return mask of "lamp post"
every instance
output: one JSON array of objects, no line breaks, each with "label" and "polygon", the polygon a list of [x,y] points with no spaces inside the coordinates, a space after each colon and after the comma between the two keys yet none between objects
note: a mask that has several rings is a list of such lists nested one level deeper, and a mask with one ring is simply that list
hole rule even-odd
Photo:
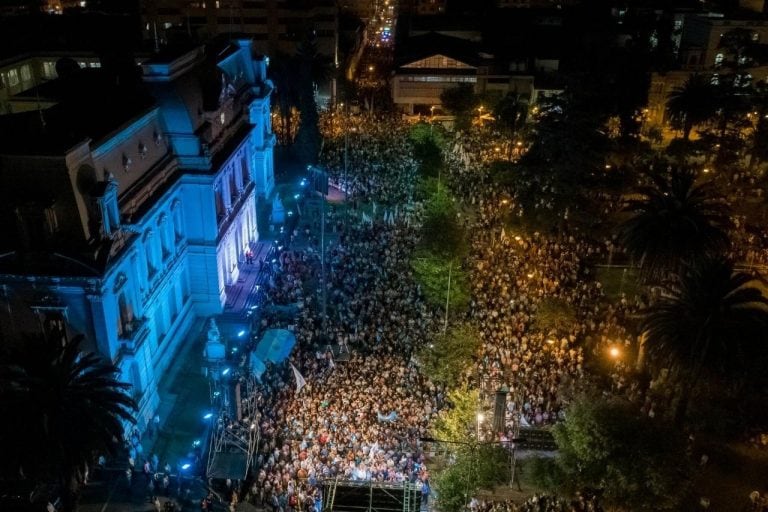
[{"label": "lamp post", "polygon": [[476,416],[476,423],[477,427],[476,436],[477,441],[480,442],[481,440],[481,425],[483,422],[485,418],[483,413],[482,412],[478,412]]}]

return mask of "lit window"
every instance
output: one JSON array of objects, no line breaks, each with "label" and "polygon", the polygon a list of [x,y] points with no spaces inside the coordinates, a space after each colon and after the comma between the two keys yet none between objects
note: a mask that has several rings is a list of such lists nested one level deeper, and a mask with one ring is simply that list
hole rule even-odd
[{"label": "lit window", "polygon": [[721,66],[724,60],[724,55],[723,53],[720,53],[716,54],[714,62],[715,66]]},{"label": "lit window", "polygon": [[757,32],[753,32],[751,35],[751,38],[753,42],[759,42],[760,36],[761,35]]},{"label": "lit window", "polygon": [[43,73],[46,78],[51,79],[56,77],[57,75],[54,62],[48,61],[50,62],[44,62],[43,65]]},{"label": "lit window", "polygon": [[8,84],[10,87],[14,87],[20,83],[19,78],[18,72],[16,69],[12,69],[8,71]]},{"label": "lit window", "polygon": [[25,65],[21,67],[21,77],[22,81],[26,82],[30,80],[31,80],[31,72],[30,67],[29,65]]},{"label": "lit window", "polygon": [[226,116],[224,112],[223,111],[220,115],[220,122],[223,126],[224,125],[226,120]]}]

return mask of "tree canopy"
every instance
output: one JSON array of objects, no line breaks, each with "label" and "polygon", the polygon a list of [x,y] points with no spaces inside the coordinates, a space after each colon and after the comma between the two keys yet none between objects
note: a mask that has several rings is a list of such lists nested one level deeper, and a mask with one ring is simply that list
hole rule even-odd
[{"label": "tree canopy", "polygon": [[567,412],[565,421],[555,426],[553,433],[559,450],[554,459],[537,459],[530,466],[532,479],[538,486],[567,495],[586,489],[601,495],[605,503],[617,510],[634,511],[652,511],[677,510],[689,484],[691,469],[685,450],[685,440],[681,433],[658,421],[640,414],[635,406],[622,400],[602,397],[582,396],[572,403]]},{"label": "tree canopy", "polygon": [[625,209],[633,215],[618,228],[622,244],[641,265],[645,276],[664,277],[670,272],[674,273],[684,263],[700,258],[712,257],[722,253],[730,245],[726,230],[730,224],[728,205],[718,193],[712,181],[697,183],[695,174],[688,169],[670,168],[668,174],[656,172],[649,174],[652,185],[639,187],[632,198],[628,200]]},{"label": "tree canopy", "polygon": [[123,433],[123,423],[134,421],[135,402],[127,393],[130,386],[115,379],[118,369],[94,354],[79,352],[83,337],[77,337],[65,344],[42,338],[28,338],[4,355],[0,365],[0,410],[4,418],[1,429],[3,439],[8,441],[3,447],[2,470],[6,476],[15,477],[22,475],[38,483],[59,483],[64,491],[65,508],[72,509],[74,494],[81,483],[84,469],[99,454],[114,454]]},{"label": "tree canopy", "polygon": [[474,326],[468,323],[461,323],[452,326],[444,333],[439,333],[432,338],[429,344],[424,347],[419,355],[420,360],[426,374],[433,381],[451,388],[455,387],[460,381],[462,375],[471,362],[480,344],[479,334]]}]

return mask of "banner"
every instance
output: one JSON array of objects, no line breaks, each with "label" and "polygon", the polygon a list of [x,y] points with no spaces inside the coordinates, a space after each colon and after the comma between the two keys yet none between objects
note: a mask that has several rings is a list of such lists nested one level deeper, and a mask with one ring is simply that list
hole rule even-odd
[{"label": "banner", "polygon": [[296,367],[291,363],[291,367],[293,371],[294,376],[296,380],[296,393],[298,394],[305,385],[306,387],[306,381],[304,377],[300,373]]}]

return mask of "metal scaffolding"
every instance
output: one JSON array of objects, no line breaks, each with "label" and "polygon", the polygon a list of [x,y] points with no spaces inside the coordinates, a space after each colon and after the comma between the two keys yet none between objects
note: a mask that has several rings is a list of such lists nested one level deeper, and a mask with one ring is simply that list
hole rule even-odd
[{"label": "metal scaffolding", "polygon": [[421,488],[411,482],[395,483],[375,482],[371,480],[367,481],[357,481],[341,480],[337,479],[333,480],[326,480],[322,482],[323,494],[323,512],[419,512],[421,503]]},{"label": "metal scaffolding", "polygon": [[254,455],[258,446],[260,436],[257,417],[243,412],[254,413],[256,408],[251,405],[257,399],[255,383],[246,378],[236,379],[232,383],[214,375],[211,381],[211,398],[213,406],[217,409],[211,430],[206,471],[207,478],[218,479],[245,479],[250,468],[254,462]]}]

